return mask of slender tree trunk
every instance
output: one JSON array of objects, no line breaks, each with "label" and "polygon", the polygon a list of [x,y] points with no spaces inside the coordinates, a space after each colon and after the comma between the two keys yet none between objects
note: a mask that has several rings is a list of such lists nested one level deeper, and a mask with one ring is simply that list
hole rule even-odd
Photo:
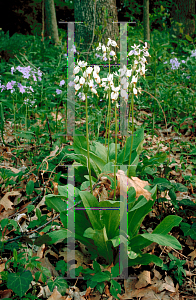
[{"label": "slender tree trunk", "polygon": [[76,23],[75,28],[75,41],[80,50],[84,51],[88,51],[92,44],[100,42],[106,44],[109,38],[116,41],[119,47],[120,44],[119,39],[119,30],[118,23],[112,23],[114,22],[118,22],[118,17],[116,5],[116,0],[74,0],[74,10],[75,22],[84,22],[82,23]]},{"label": "slender tree trunk", "polygon": [[58,31],[56,16],[55,8],[54,4],[54,0],[44,0],[45,8],[45,36],[49,36],[47,37],[51,38],[52,42],[58,43],[59,40]]},{"label": "slender tree trunk", "polygon": [[171,12],[171,16],[175,22],[182,23],[182,26],[177,26],[177,24],[173,24],[172,29],[173,33],[177,34],[175,35],[186,34],[190,35],[194,34],[195,30],[195,17],[194,19],[195,11],[195,0],[174,0]]}]

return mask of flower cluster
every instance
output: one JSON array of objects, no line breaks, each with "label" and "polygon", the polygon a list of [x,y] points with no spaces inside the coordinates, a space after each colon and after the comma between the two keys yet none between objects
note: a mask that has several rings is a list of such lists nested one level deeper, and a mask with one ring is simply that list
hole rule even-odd
[{"label": "flower cluster", "polygon": [[[147,42],[141,50],[140,46],[133,45],[132,48],[134,49],[129,52],[128,56],[133,56],[133,63],[131,71],[124,64],[123,68],[118,70],[119,73],[115,72],[115,74],[109,73],[106,78],[100,78],[99,74],[100,70],[100,66],[87,67],[87,62],[81,61],[77,62],[77,64],[74,69],[74,75],[78,74],[82,71],[82,76],[77,75],[74,80],[75,94],[83,87],[83,91],[87,92],[90,87],[91,92],[98,95],[94,81],[100,86],[98,87],[103,87],[106,92],[106,98],[108,98],[108,93],[110,93],[112,103],[118,99],[120,93],[122,98],[126,101],[128,100],[128,89],[137,96],[137,91],[136,86],[139,76],[145,76],[146,68],[145,70],[145,65],[147,62],[146,57],[150,56],[147,47]],[[103,59],[110,55],[116,58],[116,53],[112,50],[111,52],[110,46],[117,47],[117,43],[109,38],[106,46],[100,43],[96,50],[102,50],[103,54]],[[114,81],[114,75],[118,76],[118,86],[115,86]],[[85,99],[85,95],[82,93],[82,99]],[[69,85],[71,86],[74,83],[70,81]]]},{"label": "flower cluster", "polygon": [[34,81],[37,81],[37,77],[40,82],[41,80],[42,73],[39,69],[37,70],[32,69],[30,66],[26,67],[23,67],[19,66],[15,69],[14,67],[11,67],[11,72],[13,76],[13,73],[17,70],[21,73],[23,74],[22,78],[29,79],[31,75],[32,76]]},{"label": "flower cluster", "polygon": [[170,59],[170,64],[172,65],[171,69],[174,70],[179,68],[180,64],[180,63],[177,58],[173,58],[175,59]]}]

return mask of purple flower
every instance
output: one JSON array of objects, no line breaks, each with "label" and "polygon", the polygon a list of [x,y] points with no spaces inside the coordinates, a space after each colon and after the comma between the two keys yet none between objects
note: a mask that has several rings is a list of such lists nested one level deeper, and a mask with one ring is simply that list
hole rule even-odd
[{"label": "purple flower", "polygon": [[184,60],[180,61],[183,63],[186,63],[186,61]]},{"label": "purple flower", "polygon": [[102,59],[105,61],[107,61],[107,58],[105,57]]},{"label": "purple flower", "polygon": [[61,87],[65,84],[65,80],[64,80],[60,81],[59,87],[60,86]]},{"label": "purple flower", "polygon": [[67,59],[67,54],[65,54],[64,55]]},{"label": "purple flower", "polygon": [[21,93],[23,94],[25,91],[26,86],[22,86],[19,82],[18,86]]},{"label": "purple flower", "polygon": [[2,87],[1,92],[6,89],[5,85],[1,85],[1,89]]},{"label": "purple flower", "polygon": [[6,86],[7,90],[11,90],[13,87],[12,83],[10,82],[8,82]]},{"label": "purple flower", "polygon": [[101,58],[101,56],[100,55],[96,53],[95,55],[97,58]]},{"label": "purple flower", "polygon": [[32,87],[31,85],[29,88],[33,93],[34,91]]},{"label": "purple flower", "polygon": [[68,84],[70,87],[75,85],[75,82],[74,81],[70,81]]},{"label": "purple flower", "polygon": [[190,79],[191,76],[188,76],[185,78]]},{"label": "purple flower", "polygon": [[179,68],[180,64],[181,63],[179,63],[177,58],[173,58],[175,59],[170,59],[170,62],[172,65],[171,69],[174,70]]},{"label": "purple flower", "polygon": [[11,72],[12,76],[15,70],[15,68],[13,67],[11,67]]},{"label": "purple flower", "polygon": [[165,61],[164,64],[167,64],[167,61]]},{"label": "purple flower", "polygon": [[37,81],[36,77],[33,73],[33,77],[34,81]]},{"label": "purple flower", "polygon": [[56,93],[59,94],[63,93],[62,92],[60,89],[56,89]]}]

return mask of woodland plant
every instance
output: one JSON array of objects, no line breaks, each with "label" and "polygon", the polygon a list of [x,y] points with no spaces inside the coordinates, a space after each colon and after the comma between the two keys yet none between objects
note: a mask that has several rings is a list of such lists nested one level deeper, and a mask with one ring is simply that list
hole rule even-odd
[{"label": "woodland plant", "polygon": [[[152,262],[162,267],[161,259],[153,255],[142,253],[142,249],[154,242],[167,246],[171,246],[177,249],[181,249],[180,243],[173,237],[168,234],[172,227],[180,224],[181,218],[177,216],[168,216],[155,228],[152,234],[139,234],[140,226],[144,218],[150,211],[156,199],[156,186],[152,189],[148,187],[140,194],[134,184],[134,177],[137,166],[142,148],[144,133],[143,129],[138,130],[134,136],[133,115],[133,99],[140,90],[135,87],[140,76],[145,76],[145,71],[146,56],[149,56],[146,43],[142,49],[138,46],[134,45],[128,55],[132,57],[132,69],[128,70],[125,65],[118,73],[111,73],[109,63],[109,74],[105,77],[101,79],[99,74],[101,70],[99,66],[87,67],[87,62],[79,61],[74,69],[76,94],[82,90],[81,94],[82,98],[85,102],[86,120],[86,138],[75,135],[73,145],[75,154],[67,155],[87,168],[89,176],[85,175],[87,182],[81,182],[80,190],[75,187],[74,198],[76,203],[82,200],[80,207],[85,206],[86,212],[81,210],[76,213],[75,224],[75,238],[79,240],[86,245],[93,258],[100,257],[105,259],[106,264],[114,264],[119,263],[118,249],[119,243],[119,228],[120,224],[119,211],[126,204],[127,190],[128,188],[128,214],[127,212],[128,224],[127,233],[123,232],[120,239],[122,244],[127,245],[127,236],[130,244],[127,255],[129,259],[129,266],[137,264],[148,264]],[[98,142],[89,143],[88,132],[88,111],[87,94],[90,92],[99,97],[98,92],[104,86],[105,96],[108,101],[108,111],[106,129],[106,133],[108,136],[108,143],[107,147]],[[115,133],[117,138],[117,111],[119,92],[125,102],[128,103],[128,98],[131,94],[131,109],[129,109],[129,116],[132,109],[132,136],[126,138],[124,147],[121,150],[115,137],[115,143],[110,143],[109,139],[110,127],[111,102],[115,104]],[[65,228],[67,228],[67,222],[65,206],[65,199],[73,205],[73,186],[69,184],[67,186],[59,187],[59,195],[46,195],[46,202],[48,206],[57,210],[60,214],[61,220]],[[109,39],[107,46],[100,43],[96,50],[103,50],[103,59],[111,56],[115,57],[115,52],[110,47],[117,47],[116,42]],[[98,193],[96,186],[102,186],[107,182],[113,193],[101,200],[97,199]],[[116,171],[116,165],[126,165],[127,163],[129,167],[127,175],[121,170]],[[119,193],[119,182],[122,178],[125,182],[123,199]],[[76,172],[78,171],[81,177],[81,167],[73,164]],[[62,237],[66,238],[68,233],[63,228],[61,229]],[[53,233],[49,233],[53,243],[55,237]],[[95,88],[95,81],[100,87]],[[148,182],[143,182],[143,188]],[[68,234],[74,236],[72,232]],[[76,134],[81,133],[77,130]],[[117,177],[118,183],[116,184]]]}]

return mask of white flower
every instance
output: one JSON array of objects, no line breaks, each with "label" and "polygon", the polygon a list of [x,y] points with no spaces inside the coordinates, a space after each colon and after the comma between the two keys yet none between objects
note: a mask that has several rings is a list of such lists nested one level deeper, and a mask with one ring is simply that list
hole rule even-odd
[{"label": "white flower", "polygon": [[83,77],[86,78],[87,78],[87,72],[85,70],[83,73]]},{"label": "white flower", "polygon": [[126,77],[122,77],[120,82],[121,82],[122,85],[126,83],[127,81]]},{"label": "white flower", "polygon": [[118,92],[120,90],[120,86],[116,87],[112,86],[112,89],[114,92]]},{"label": "white flower", "polygon": [[130,77],[132,73],[132,70],[127,70],[127,77]]},{"label": "white flower", "polygon": [[96,89],[92,88],[91,87],[91,91],[98,96]]},{"label": "white flower", "polygon": [[116,57],[116,54],[113,50],[112,52],[111,50],[110,55]]},{"label": "white flower", "polygon": [[99,45],[96,49],[96,50],[100,50],[101,48],[101,43],[99,41]]},{"label": "white flower", "polygon": [[137,97],[137,89],[135,88],[133,88],[133,92]]},{"label": "white flower", "polygon": [[100,76],[94,71],[93,72],[93,76],[95,79]]},{"label": "white flower", "polygon": [[105,45],[102,45],[102,50],[105,54],[106,53],[106,49]]},{"label": "white flower", "polygon": [[126,100],[128,99],[128,95],[126,90],[122,89],[121,90],[121,97]]},{"label": "white flower", "polygon": [[134,76],[132,78],[131,84],[132,83],[136,84],[137,82],[137,78],[138,77]]},{"label": "white flower", "polygon": [[107,77],[108,82],[112,82],[113,80],[113,74],[109,74]]},{"label": "white flower", "polygon": [[119,69],[120,74],[121,72],[120,76],[123,76],[125,74],[127,69],[126,64],[125,66],[124,64],[122,69]]},{"label": "white flower", "polygon": [[100,71],[100,67],[95,65],[94,68],[94,72],[99,73]]},{"label": "white flower", "polygon": [[93,81],[93,79],[91,79],[88,83],[89,87],[92,88],[94,84]]},{"label": "white flower", "polygon": [[79,80],[79,76],[77,75],[74,80],[74,81],[76,84]]},{"label": "white flower", "polygon": [[93,68],[92,67],[88,67],[86,70],[86,72],[89,76],[93,70]]},{"label": "white flower", "polygon": [[77,94],[77,92],[80,88],[81,87],[80,84],[75,84],[74,88],[75,88],[76,92]]},{"label": "white flower", "polygon": [[96,84],[97,82],[100,86],[101,80],[99,76],[96,78],[95,77]]},{"label": "white flower", "polygon": [[85,83],[85,78],[83,77],[81,77],[79,81],[81,86],[82,85]]},{"label": "white flower", "polygon": [[87,66],[87,62],[81,61],[79,61],[78,64],[80,67],[86,67]]},{"label": "white flower", "polygon": [[112,102],[116,100],[118,98],[118,94],[120,93],[116,92],[112,92],[111,95]]},{"label": "white flower", "polygon": [[80,71],[80,67],[78,66],[77,65],[74,69],[73,73],[76,74]]},{"label": "white flower", "polygon": [[117,47],[117,43],[113,40],[112,41],[109,37],[108,39],[107,46],[109,47],[111,44],[113,47]]}]

